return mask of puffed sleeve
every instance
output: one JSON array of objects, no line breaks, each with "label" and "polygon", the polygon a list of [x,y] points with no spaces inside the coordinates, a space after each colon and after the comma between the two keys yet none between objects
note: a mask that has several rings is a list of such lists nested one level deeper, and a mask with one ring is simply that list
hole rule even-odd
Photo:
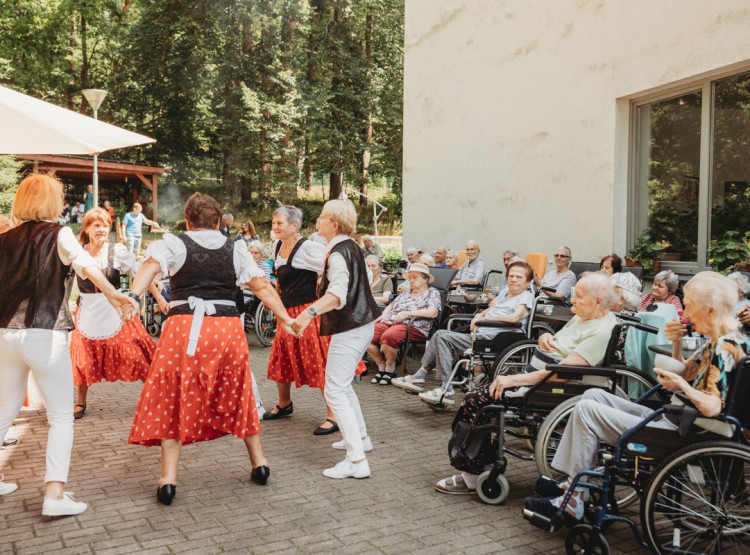
[{"label": "puffed sleeve", "polygon": [[136,258],[135,254],[128,251],[126,246],[120,243],[114,244],[114,254],[113,265],[116,270],[123,273],[130,271],[135,272]]},{"label": "puffed sleeve", "polygon": [[185,247],[181,240],[171,233],[165,233],[162,240],[151,243],[147,249],[143,260],[153,259],[159,263],[163,275],[169,275],[169,270],[177,265],[176,263],[180,253],[182,261],[179,265],[181,267],[184,262],[185,256]]},{"label": "puffed sleeve", "polygon": [[72,266],[77,275],[86,280],[86,276],[83,273],[83,269],[89,266],[97,266],[96,262],[84,249],[76,239],[71,228],[67,227],[62,227],[59,232],[57,238],[57,249],[60,260],[66,265]]},{"label": "puffed sleeve", "polygon": [[247,249],[244,241],[236,241],[234,244],[234,250],[233,257],[235,272],[237,279],[236,285],[240,286],[246,284],[254,277],[266,278],[265,272],[257,265]]},{"label": "puffed sleeve", "polygon": [[335,309],[342,309],[346,304],[350,276],[348,267],[344,258],[340,253],[334,252],[329,255],[328,260],[328,265],[327,276],[329,283],[328,287],[326,291],[331,293],[339,299],[340,303]]},{"label": "puffed sleeve", "polygon": [[326,247],[312,240],[305,240],[293,258],[292,265],[294,268],[313,271],[319,274],[323,273],[326,251]]}]

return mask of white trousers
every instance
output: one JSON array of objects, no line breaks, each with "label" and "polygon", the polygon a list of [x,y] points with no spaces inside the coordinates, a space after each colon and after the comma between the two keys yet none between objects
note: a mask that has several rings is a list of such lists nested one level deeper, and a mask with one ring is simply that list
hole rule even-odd
[{"label": "white trousers", "polygon": [[357,396],[353,388],[352,383],[358,364],[371,341],[374,334],[374,322],[352,330],[332,335],[326,365],[324,395],[327,403],[333,412],[346,446],[348,460],[354,462],[362,460],[365,456],[362,438],[367,435],[367,429]]},{"label": "white trousers", "polygon": [[68,332],[38,329],[0,329],[0,442],[2,442],[22,406],[25,397],[29,370],[33,376],[45,404],[49,428],[46,455],[46,467],[45,482],[67,482],[74,432],[73,406],[74,402],[72,369],[69,351]]}]

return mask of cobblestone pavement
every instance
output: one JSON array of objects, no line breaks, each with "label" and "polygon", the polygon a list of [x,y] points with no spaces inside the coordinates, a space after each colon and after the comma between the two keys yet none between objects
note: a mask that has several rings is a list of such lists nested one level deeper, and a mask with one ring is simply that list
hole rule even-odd
[{"label": "cobblestone pavement", "polygon": [[[18,445],[0,450],[0,468],[8,481],[19,483],[19,491],[0,498],[0,553],[89,553],[106,554],[147,553],[348,553],[513,554],[564,553],[564,533],[550,534],[533,527],[521,517],[523,501],[536,477],[534,463],[510,459],[507,477],[511,485],[510,498],[501,506],[484,505],[476,496],[448,496],[433,491],[435,480],[453,473],[445,453],[453,411],[435,413],[417,399],[394,388],[372,385],[367,378],[356,387],[375,448],[369,457],[373,476],[366,480],[329,480],[320,473],[344,456],[329,447],[340,435],[316,437],[311,432],[325,418],[321,393],[305,388],[293,391],[294,416],[263,424],[262,437],[272,474],[266,488],[249,481],[250,468],[243,442],[233,437],[183,447],[176,499],[170,508],[155,501],[160,449],[128,445],[126,441],[140,384],[98,384],[90,390],[86,417],[76,422],[76,435],[68,488],[91,507],[80,516],[49,520],[41,516],[44,453],[47,431],[44,412],[38,399],[22,412],[8,435],[20,439]],[[276,403],[275,384],[264,379],[269,349],[261,347],[251,338],[252,363],[267,407]],[[621,526],[607,534],[612,553],[646,552],[638,547],[628,530]]]}]

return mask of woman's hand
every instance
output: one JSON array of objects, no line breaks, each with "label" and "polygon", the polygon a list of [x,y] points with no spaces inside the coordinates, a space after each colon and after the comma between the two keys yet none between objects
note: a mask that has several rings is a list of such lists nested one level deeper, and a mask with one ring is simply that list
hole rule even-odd
[{"label": "woman's hand", "polygon": [[654,371],[657,375],[657,379],[660,384],[665,389],[670,392],[685,391],[691,387],[683,377],[672,372],[658,368],[654,368]]},{"label": "woman's hand", "polygon": [[673,343],[681,341],[682,337],[687,334],[687,325],[681,323],[677,320],[673,320],[666,323],[665,328],[665,334],[668,339]]},{"label": "woman's hand", "polygon": [[289,330],[291,330],[291,334],[300,337],[303,335],[305,328],[309,325],[313,318],[313,317],[308,311],[304,311],[294,319],[290,319],[288,322]]},{"label": "woman's hand", "polygon": [[169,309],[169,302],[168,302],[162,297],[158,302],[158,306],[161,313],[165,315],[168,313]]},{"label": "woman's hand", "polygon": [[489,393],[492,398],[496,400],[500,400],[506,385],[504,380],[505,376],[500,375],[494,379],[489,388]]},{"label": "woman's hand", "polygon": [[546,333],[539,337],[538,343],[538,347],[540,351],[548,353],[556,351],[556,347],[553,334]]},{"label": "woman's hand", "polygon": [[393,323],[395,324],[402,323],[407,320],[414,317],[414,313],[410,311],[404,311],[396,314],[393,318]]},{"label": "woman's hand", "polygon": [[138,313],[140,308],[136,301],[125,294],[114,289],[111,293],[104,293],[108,301],[117,311],[122,321],[129,321]]}]

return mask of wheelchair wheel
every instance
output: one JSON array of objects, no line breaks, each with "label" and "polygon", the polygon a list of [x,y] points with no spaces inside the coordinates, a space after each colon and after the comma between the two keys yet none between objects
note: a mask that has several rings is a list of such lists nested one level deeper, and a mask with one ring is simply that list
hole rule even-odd
[{"label": "wheelchair wheel", "polygon": [[[617,373],[617,381],[618,393],[624,393],[623,398],[633,400],[638,399],[658,384],[654,377],[636,368],[625,366],[614,365],[613,367]],[[668,399],[662,399],[660,393],[654,393],[648,400],[660,401],[660,404]]]},{"label": "wheelchair wheel", "polygon": [[494,481],[490,479],[490,471],[486,471],[478,476],[476,484],[476,490],[478,495],[482,501],[488,504],[497,505],[503,503],[508,496],[510,490],[508,481],[503,474],[499,474]]},{"label": "wheelchair wheel", "polygon": [[493,378],[502,375],[507,375],[525,373],[528,365],[537,346],[537,342],[533,340],[523,340],[512,344],[508,347],[497,356],[492,367],[492,372]]},{"label": "wheelchair wheel", "polygon": [[271,310],[265,307],[264,303],[261,302],[257,307],[254,320],[255,324],[255,331],[258,338],[263,346],[270,346],[272,343],[276,333],[277,322],[275,316]]},{"label": "wheelchair wheel", "polygon": [[570,529],[566,537],[565,547],[568,555],[588,554],[603,555],[608,555],[609,551],[608,544],[602,532],[594,529],[591,525],[585,524],[579,524]]},{"label": "wheelchair wheel", "polygon": [[549,325],[543,322],[534,322],[531,327],[530,336],[531,339],[536,340],[542,335],[546,333],[549,333],[553,335],[556,333],[556,330]]},{"label": "wheelchair wheel", "polygon": [[648,483],[641,505],[641,523],[647,539],[652,549],[658,553],[711,553],[734,554],[746,553],[750,542],[750,461],[750,447],[727,441],[718,440],[689,445],[666,458],[653,473]]}]

